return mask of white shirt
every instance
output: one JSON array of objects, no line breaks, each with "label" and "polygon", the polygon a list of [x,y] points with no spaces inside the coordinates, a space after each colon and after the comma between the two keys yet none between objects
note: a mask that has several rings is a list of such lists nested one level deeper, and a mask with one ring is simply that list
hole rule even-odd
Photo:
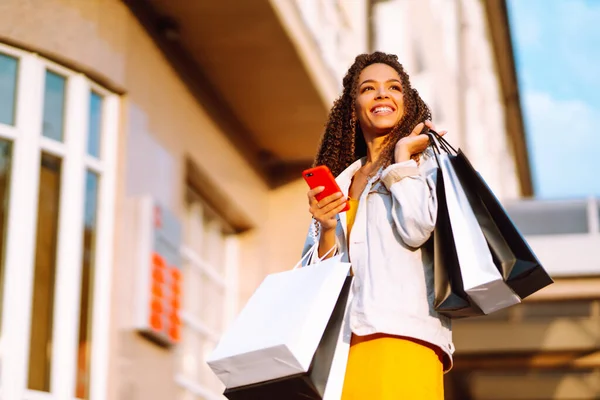
[{"label": "white shirt", "polygon": [[[362,336],[377,333],[405,336],[421,340],[437,346],[447,354],[450,368],[452,363],[453,346],[450,319],[437,313],[434,308],[433,253],[428,241],[435,227],[437,212],[436,186],[437,164],[429,148],[422,156],[419,166],[414,160],[393,164],[377,173],[368,183],[360,198],[349,245],[346,239],[346,213],[339,214],[336,232],[336,253],[343,254],[342,261],[351,261],[355,277],[353,281],[350,309],[350,326],[354,334]],[[365,161],[361,159],[352,164],[336,178],[342,192],[347,196],[352,178]],[[303,253],[318,245],[319,233],[311,223]],[[309,264],[318,262],[318,247],[307,262]]]}]

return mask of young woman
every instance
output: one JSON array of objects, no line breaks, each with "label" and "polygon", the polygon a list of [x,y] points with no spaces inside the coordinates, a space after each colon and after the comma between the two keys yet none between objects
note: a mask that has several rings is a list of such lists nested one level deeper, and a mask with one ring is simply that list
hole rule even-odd
[{"label": "young woman", "polygon": [[[428,136],[419,134],[432,126],[430,110],[410,84],[409,78],[396,56],[377,52],[358,56],[343,80],[343,93],[333,106],[314,165],[327,165],[335,176],[342,191],[319,201],[314,197],[324,189],[318,188],[307,192],[313,224],[303,251],[318,246],[310,262],[337,252],[351,262],[354,276],[350,309],[350,325],[353,332],[342,400],[443,400],[443,373],[451,368],[453,349],[449,319],[436,313],[433,306],[433,259],[429,239],[436,224],[437,204],[435,193],[436,165],[430,149]],[[350,210],[340,214],[346,203],[350,202]]]}]

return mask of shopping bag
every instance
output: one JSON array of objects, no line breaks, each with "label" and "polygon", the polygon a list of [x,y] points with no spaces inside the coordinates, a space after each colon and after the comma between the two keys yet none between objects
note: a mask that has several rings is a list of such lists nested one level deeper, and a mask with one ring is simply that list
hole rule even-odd
[{"label": "shopping bag", "polygon": [[500,203],[484,180],[474,168],[462,151],[459,150],[457,155],[452,161],[456,172],[470,200],[479,224],[490,247],[495,262],[509,287],[522,299],[553,283],[552,279],[543,267]]},{"label": "shopping bag", "polygon": [[444,152],[436,153],[436,158],[444,184],[445,199],[449,217],[451,231],[454,242],[464,290],[471,300],[486,314],[520,303],[520,299],[508,286],[493,261],[492,255],[474,213],[469,200],[457,176],[451,161],[451,157],[456,157]]},{"label": "shopping bag", "polygon": [[[322,340],[328,324],[338,301],[343,301],[343,287],[349,274],[350,264],[341,261],[341,254],[312,265],[267,276],[249,300],[239,315],[225,333],[207,360],[208,365],[224,384],[229,389],[307,374],[313,366],[312,372],[318,371],[320,367],[313,364],[318,347]],[[305,256],[311,256],[309,251]]]},{"label": "shopping bag", "polygon": [[350,288],[353,277],[348,276],[346,280],[330,319],[307,372],[259,383],[228,389],[223,394],[230,400],[266,400],[279,399],[302,400],[340,400],[350,344],[349,325],[346,317],[348,309]]},{"label": "shopping bag", "polygon": [[466,156],[460,149],[456,151],[452,146],[435,132],[431,131],[446,152],[457,155],[451,159],[459,179],[468,196],[476,217],[490,248],[495,263],[498,267],[509,287],[522,299],[553,283],[552,279],[543,267],[530,247],[485,181],[472,165]]},{"label": "shopping bag", "polygon": [[443,176],[437,175],[436,190],[438,206],[436,227],[433,236],[434,272],[434,308],[438,313],[454,319],[483,315],[483,311],[468,297],[464,289],[455,243],[452,233],[446,200]]}]

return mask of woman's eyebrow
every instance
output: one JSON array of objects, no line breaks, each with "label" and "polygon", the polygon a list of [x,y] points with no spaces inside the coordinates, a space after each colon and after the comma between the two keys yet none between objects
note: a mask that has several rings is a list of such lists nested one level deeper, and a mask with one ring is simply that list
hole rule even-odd
[{"label": "woman's eyebrow", "polygon": [[[358,86],[361,86],[366,83],[377,83],[377,81],[373,79],[368,79],[364,81]],[[393,78],[388,80],[387,79],[386,83],[395,82],[402,84],[401,83],[398,79]]]}]

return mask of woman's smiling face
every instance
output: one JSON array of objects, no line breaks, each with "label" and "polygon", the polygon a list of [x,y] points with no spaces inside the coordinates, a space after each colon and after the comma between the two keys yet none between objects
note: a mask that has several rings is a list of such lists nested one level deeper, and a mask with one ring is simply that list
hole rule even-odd
[{"label": "woman's smiling face", "polygon": [[398,124],[404,113],[404,107],[402,87],[402,83],[399,75],[394,68],[382,63],[376,63],[368,66],[362,70],[359,76],[355,104],[355,111],[363,133],[376,136],[385,135],[390,132],[392,128]]}]

